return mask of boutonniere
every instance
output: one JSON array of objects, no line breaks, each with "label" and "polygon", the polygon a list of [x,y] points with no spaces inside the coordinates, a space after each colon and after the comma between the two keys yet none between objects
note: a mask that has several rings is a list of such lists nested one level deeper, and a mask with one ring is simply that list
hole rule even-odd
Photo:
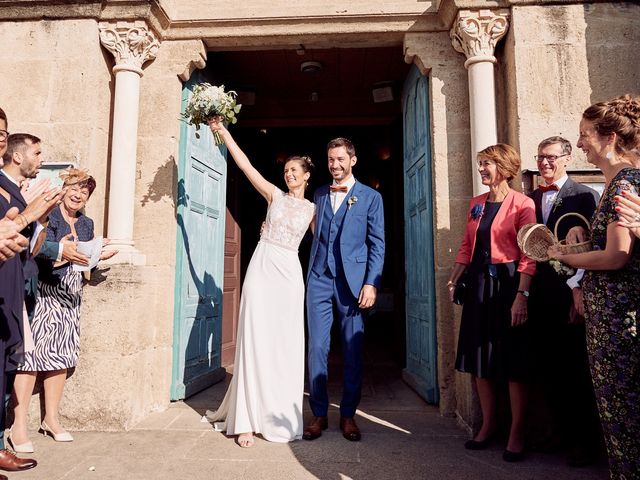
[{"label": "boutonniere", "polygon": [[563,199],[561,197],[557,196],[553,203],[553,210],[561,206],[562,202]]},{"label": "boutonniere", "polygon": [[471,208],[470,215],[473,220],[477,220],[478,219],[482,216],[484,208],[484,204],[476,204]]},{"label": "boutonniere", "polygon": [[348,210],[358,201],[358,197],[356,196],[352,196],[347,200]]}]

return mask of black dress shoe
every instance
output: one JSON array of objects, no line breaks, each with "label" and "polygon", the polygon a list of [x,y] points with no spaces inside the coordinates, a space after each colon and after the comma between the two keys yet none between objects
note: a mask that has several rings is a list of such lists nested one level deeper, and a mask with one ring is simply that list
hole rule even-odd
[{"label": "black dress shoe", "polygon": [[483,440],[479,441],[475,440],[468,440],[464,445],[465,449],[472,450],[481,450],[485,449],[490,445],[493,440],[494,435],[492,434],[488,436]]},{"label": "black dress shoe", "polygon": [[509,463],[518,462],[524,460],[525,455],[523,450],[519,452],[514,452],[507,449],[505,449],[503,453],[503,460],[506,462],[511,462]]}]

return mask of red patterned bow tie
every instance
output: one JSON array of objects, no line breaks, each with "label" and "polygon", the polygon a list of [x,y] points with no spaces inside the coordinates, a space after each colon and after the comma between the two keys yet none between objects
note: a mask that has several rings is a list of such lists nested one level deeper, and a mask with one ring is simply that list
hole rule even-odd
[{"label": "red patterned bow tie", "polygon": [[554,191],[559,191],[559,189],[557,185],[556,184],[553,184],[549,185],[541,185],[540,184],[539,189],[541,192]]},{"label": "red patterned bow tie", "polygon": [[330,185],[330,192],[341,192],[346,193],[348,190],[347,186],[341,185]]}]

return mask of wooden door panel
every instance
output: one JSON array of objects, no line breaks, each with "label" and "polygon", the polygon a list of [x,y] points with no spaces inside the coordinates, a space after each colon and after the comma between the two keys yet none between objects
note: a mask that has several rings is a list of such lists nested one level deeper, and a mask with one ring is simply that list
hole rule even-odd
[{"label": "wooden door panel", "polygon": [[[211,133],[206,129],[200,129],[199,138],[195,134],[195,128],[182,122],[181,129],[178,190],[176,268],[176,277],[174,313],[173,366],[171,398],[175,400],[184,398],[203,389],[224,377],[221,360],[222,302],[225,216],[221,213],[226,211],[226,151],[214,145]],[[183,93],[183,110],[189,96],[195,81],[186,84]]]},{"label": "wooden door panel", "polygon": [[222,325],[222,344],[221,363],[223,367],[229,367],[234,363],[241,289],[240,273],[241,231],[237,221],[238,207],[237,182],[235,176],[237,172],[234,168],[228,178],[227,187],[227,201],[225,235],[224,268],[223,320]]},{"label": "wooden door panel", "polygon": [[427,105],[428,91],[427,79],[414,66],[408,76],[403,94],[404,133],[405,210],[406,298],[407,363],[403,376],[429,403],[437,403],[438,399],[436,358],[437,359],[434,274],[432,196],[429,122]]}]

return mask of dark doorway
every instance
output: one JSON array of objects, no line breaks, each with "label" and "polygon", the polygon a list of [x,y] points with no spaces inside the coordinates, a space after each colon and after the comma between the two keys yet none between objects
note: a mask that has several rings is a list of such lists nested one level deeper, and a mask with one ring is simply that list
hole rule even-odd
[{"label": "dark doorway", "polygon": [[[284,188],[280,161],[293,154],[310,155],[317,167],[307,197],[311,199],[315,188],[330,181],[326,160],[326,142],[338,136],[350,138],[355,145],[358,163],[353,170],[358,180],[380,191],[385,204],[386,251],[383,285],[376,308],[366,321],[365,350],[367,370],[383,368],[398,377],[405,363],[403,175],[401,89],[409,68],[404,62],[401,47],[394,48],[260,51],[252,52],[210,52],[205,77],[211,82],[239,92],[239,103],[243,103],[238,124],[230,128],[238,143],[263,175],[279,187]],[[266,204],[229,158],[229,177],[236,177],[236,187],[229,190],[228,206],[237,202],[237,211],[234,216],[241,233],[241,273],[242,279],[259,237],[259,231],[266,212]],[[332,343],[332,365],[339,373],[340,343],[337,336]],[[300,247],[301,263],[306,272],[310,245],[310,234]],[[319,71],[305,73],[300,68],[305,61],[320,64]]]}]

